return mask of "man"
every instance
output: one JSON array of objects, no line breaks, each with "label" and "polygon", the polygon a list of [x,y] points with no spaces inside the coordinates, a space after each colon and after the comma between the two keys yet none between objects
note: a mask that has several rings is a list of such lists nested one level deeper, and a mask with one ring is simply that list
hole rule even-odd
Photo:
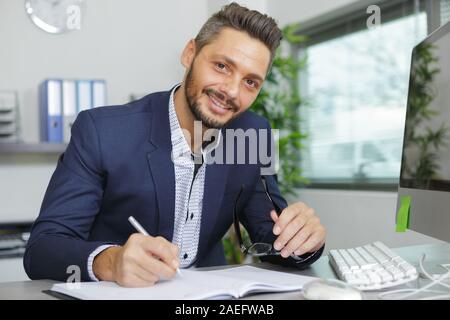
[{"label": "man", "polygon": [[[282,254],[260,257],[265,261],[304,268],[319,258],[325,242],[325,230],[312,209],[300,202],[287,206],[278,189],[274,175],[266,176],[267,191],[262,182],[260,164],[209,163],[217,147],[229,142],[223,130],[270,129],[267,120],[247,111],[256,98],[271,65],[281,38],[281,32],[272,18],[232,3],[211,17],[202,28],[196,38],[188,42],[181,56],[181,62],[187,71],[182,83],[168,92],[154,93],[127,105],[101,108],[81,112],[72,128],[72,137],[66,151],[60,158],[45,195],[40,214],[33,226],[24,259],[25,270],[31,279],[48,278],[66,281],[68,266],[79,266],[83,281],[100,280],[114,281],[123,286],[151,286],[159,280],[172,278],[178,268],[197,267],[225,264],[221,240],[233,221],[233,211],[235,207],[253,242],[271,243]],[[151,236],[138,234],[126,220],[133,215]],[[195,122],[201,121],[201,140],[196,137]],[[269,197],[283,210],[278,216]],[[248,148],[236,152],[250,153]]]}]

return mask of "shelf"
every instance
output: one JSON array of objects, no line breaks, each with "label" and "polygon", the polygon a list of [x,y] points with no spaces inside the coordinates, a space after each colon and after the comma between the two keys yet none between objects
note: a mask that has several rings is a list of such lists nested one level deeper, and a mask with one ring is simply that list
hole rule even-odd
[{"label": "shelf", "polygon": [[0,143],[0,155],[5,154],[60,154],[64,152],[67,146],[66,144],[52,143]]}]

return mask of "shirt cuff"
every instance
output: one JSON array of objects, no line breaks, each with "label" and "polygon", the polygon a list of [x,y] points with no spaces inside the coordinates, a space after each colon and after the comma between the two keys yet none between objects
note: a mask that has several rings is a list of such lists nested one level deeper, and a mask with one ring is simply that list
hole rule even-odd
[{"label": "shirt cuff", "polygon": [[118,245],[114,245],[110,244],[111,245],[102,245],[98,247],[89,255],[87,263],[87,267],[89,276],[92,281],[96,281],[98,282],[99,280],[95,275],[93,271],[93,262],[96,256],[108,248],[117,246]]}]

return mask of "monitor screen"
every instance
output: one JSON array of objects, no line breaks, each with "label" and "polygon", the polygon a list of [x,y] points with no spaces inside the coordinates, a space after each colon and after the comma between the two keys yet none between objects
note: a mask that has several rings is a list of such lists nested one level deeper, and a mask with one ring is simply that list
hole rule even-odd
[{"label": "monitor screen", "polygon": [[400,187],[407,188],[450,192],[450,23],[439,29],[425,40],[414,48],[412,58],[403,151],[400,179]]},{"label": "monitor screen", "polygon": [[[450,23],[447,23],[429,36],[422,42],[414,48],[412,57],[402,159],[400,182],[398,192],[396,221],[406,221],[398,218],[405,217],[404,213],[407,212],[407,228],[444,241],[450,242],[450,216],[449,212],[450,204],[450,61]],[[406,205],[410,207],[401,210],[403,214],[399,216],[399,209]]]}]

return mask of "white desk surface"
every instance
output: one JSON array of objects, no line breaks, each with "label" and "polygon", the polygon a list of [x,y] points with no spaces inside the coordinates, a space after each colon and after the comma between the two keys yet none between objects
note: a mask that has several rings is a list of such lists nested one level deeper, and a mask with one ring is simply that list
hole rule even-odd
[{"label": "white desk surface", "polygon": [[[21,281],[0,283],[0,300],[12,300],[17,299],[26,300],[30,299],[35,300],[51,300],[56,298],[41,291],[48,290],[58,281],[48,280],[37,280],[29,281]],[[426,253],[426,262],[439,263],[450,263],[450,244],[435,244],[433,245],[425,245],[406,247],[394,249],[403,258],[414,265],[417,265],[423,253]],[[285,268],[267,263],[263,263],[251,264],[258,267],[310,276],[335,279],[336,275],[329,264],[327,256],[323,256],[307,269],[301,271],[289,268]],[[250,300],[254,299],[263,300],[299,300],[303,299],[301,292],[296,292],[261,294],[250,296],[243,298]],[[376,299],[379,292],[364,293],[364,299]],[[211,268],[202,268],[198,270],[204,270],[219,269],[224,267],[215,267]],[[420,280],[422,285],[425,280]],[[234,266],[225,266],[229,268]]]}]

